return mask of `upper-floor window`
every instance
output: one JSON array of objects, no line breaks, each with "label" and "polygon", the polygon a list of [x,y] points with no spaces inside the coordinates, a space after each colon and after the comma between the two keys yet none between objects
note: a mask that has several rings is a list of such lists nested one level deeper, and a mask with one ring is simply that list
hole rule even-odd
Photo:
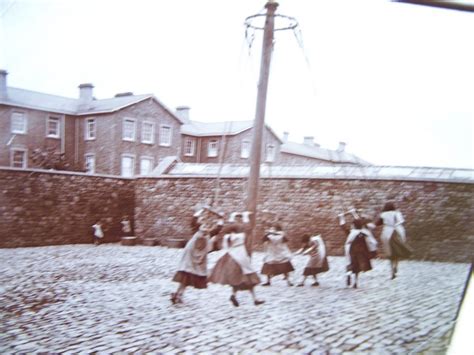
[{"label": "upper-floor window", "polygon": [[135,141],[136,133],[136,120],[128,118],[124,118],[123,120],[122,139],[125,141]]},{"label": "upper-floor window", "polygon": [[96,139],[96,121],[94,118],[90,118],[85,121],[86,126],[85,129],[85,139],[88,140],[92,140]]},{"label": "upper-floor window", "polygon": [[123,155],[121,161],[121,175],[125,177],[133,177],[135,172],[135,157],[131,155]]},{"label": "upper-floor window", "polygon": [[266,149],[266,162],[274,162],[275,158],[275,146],[272,144],[267,144]]},{"label": "upper-floor window", "polygon": [[22,112],[13,112],[11,118],[11,133],[22,134],[26,134],[27,130],[27,122],[25,114]]},{"label": "upper-floor window", "polygon": [[19,168],[26,168],[27,166],[27,153],[26,149],[14,148],[12,149],[11,150],[11,156],[10,160],[11,160],[10,164],[12,167]]},{"label": "upper-floor window", "polygon": [[85,157],[85,165],[86,173],[92,174],[95,173],[95,155],[93,154],[86,154]]},{"label": "upper-floor window", "polygon": [[143,122],[142,125],[142,135],[141,139],[142,143],[153,144],[154,142],[154,124],[151,122]]},{"label": "upper-floor window", "polygon": [[185,142],[184,151],[184,155],[187,156],[194,156],[195,152],[196,140],[193,138],[186,138]]},{"label": "upper-floor window", "polygon": [[217,157],[218,153],[218,149],[219,141],[217,140],[210,140],[208,144],[208,157]]},{"label": "upper-floor window", "polygon": [[153,169],[153,158],[149,157],[141,157],[140,162],[140,175],[147,175],[151,173]]},{"label": "upper-floor window", "polygon": [[171,126],[163,125],[160,126],[159,144],[162,146],[170,146],[171,144],[171,136],[172,130]]},{"label": "upper-floor window", "polygon": [[250,154],[250,146],[251,148],[250,141],[248,140],[243,140],[241,144],[241,158],[249,158]]},{"label": "upper-floor window", "polygon": [[49,116],[47,120],[47,126],[46,133],[47,137],[54,138],[59,138],[60,136],[60,118],[52,116]]}]

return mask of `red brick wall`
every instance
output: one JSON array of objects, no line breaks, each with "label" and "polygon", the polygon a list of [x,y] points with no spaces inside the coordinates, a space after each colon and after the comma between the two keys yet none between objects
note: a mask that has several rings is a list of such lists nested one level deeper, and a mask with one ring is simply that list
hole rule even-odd
[{"label": "red brick wall", "polygon": [[133,180],[128,179],[94,176],[78,173],[57,173],[40,171],[0,169],[0,247],[15,247],[83,243],[92,243],[92,225],[100,218],[104,219],[105,242],[116,242],[120,240],[120,222],[123,215],[133,216],[134,204],[134,195]]},{"label": "red brick wall", "polygon": [[[75,173],[20,170],[2,168],[0,174],[0,247],[8,247],[78,243],[87,243],[91,241],[91,226],[98,217],[106,219],[106,241],[119,241],[120,219],[123,214],[134,215],[134,220],[136,235],[141,238],[150,237],[163,241],[170,237],[191,238],[190,222],[195,205],[214,195],[217,181],[212,178],[181,178],[177,177],[128,179]],[[321,234],[326,242],[329,255],[341,255],[345,236],[337,224],[337,214],[352,207],[363,209],[369,217],[377,217],[386,200],[394,200],[405,216],[408,239],[415,250],[414,258],[424,260],[471,262],[474,248],[474,204],[473,200],[474,184],[441,182],[338,179],[293,179],[273,178],[261,180],[256,235],[256,248],[260,245],[265,219],[273,212],[279,219],[294,249],[299,247],[300,238],[305,234]],[[246,179],[221,178],[219,197],[216,206],[227,214],[232,211],[245,209]],[[376,238],[380,233],[380,228],[376,230]]]}]

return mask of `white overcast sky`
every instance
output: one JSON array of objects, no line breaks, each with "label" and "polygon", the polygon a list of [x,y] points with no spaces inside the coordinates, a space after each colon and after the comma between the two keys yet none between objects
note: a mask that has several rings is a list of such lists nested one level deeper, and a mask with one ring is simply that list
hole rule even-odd
[{"label": "white overcast sky", "polygon": [[[312,136],[324,148],[336,149],[340,140],[347,143],[347,150],[374,164],[474,168],[474,13],[396,3],[386,0],[280,0],[277,13],[296,17],[304,44],[300,47],[292,31],[276,31],[268,96],[266,121],[280,137],[284,131],[290,132],[290,141],[302,142],[304,136]],[[8,86],[77,98],[79,83],[93,82],[95,98],[108,98],[119,92],[131,91],[136,94],[152,93],[170,109],[183,105],[191,106],[191,119],[202,121],[247,120],[254,119],[262,33],[258,31],[250,49],[246,43],[244,21],[246,17],[263,11],[264,0],[129,0],[0,0],[0,68],[8,70]]]}]

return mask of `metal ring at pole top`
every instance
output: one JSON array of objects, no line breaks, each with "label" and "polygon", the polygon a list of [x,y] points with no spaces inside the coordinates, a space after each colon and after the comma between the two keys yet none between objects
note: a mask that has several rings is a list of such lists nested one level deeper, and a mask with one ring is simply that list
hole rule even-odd
[{"label": "metal ring at pole top", "polygon": [[[295,29],[299,25],[297,20],[293,17],[288,16],[279,14],[276,14],[272,15],[275,19],[280,18],[287,22],[283,25],[279,27],[278,27],[275,20],[275,26],[274,31],[278,31]],[[265,17],[268,15],[266,14],[256,14],[246,18],[244,24],[245,24],[247,28],[251,28],[257,30],[264,30],[264,24],[263,26],[259,26],[252,24],[252,20],[254,20],[260,17]]]}]

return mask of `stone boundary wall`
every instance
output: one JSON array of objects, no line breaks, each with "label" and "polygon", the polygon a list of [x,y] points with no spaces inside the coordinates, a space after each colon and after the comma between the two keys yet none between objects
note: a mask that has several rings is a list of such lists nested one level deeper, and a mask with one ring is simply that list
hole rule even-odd
[{"label": "stone boundary wall", "polygon": [[134,188],[132,179],[76,173],[38,170],[8,169],[1,168],[0,173],[0,247],[15,247],[38,246],[62,244],[91,243],[93,239],[92,226],[100,217],[104,222],[105,242],[116,242],[120,240],[121,227],[120,222],[123,215],[127,214],[132,218],[134,214]]},{"label": "stone boundary wall", "polygon": [[[271,211],[277,215],[290,241],[290,246],[293,250],[300,247],[300,239],[305,234],[321,234],[326,243],[328,255],[342,255],[344,242],[346,237],[338,225],[337,214],[353,207],[364,210],[367,215],[373,218],[378,216],[386,200],[393,200],[405,216],[407,233],[410,243],[415,250],[414,257],[419,260],[431,260],[461,262],[471,262],[474,245],[474,204],[473,200],[474,184],[425,181],[401,181],[354,179],[332,179],[262,178],[260,184],[259,211]],[[164,242],[168,237],[189,239],[191,235],[189,224],[193,214],[192,207],[215,195],[216,179],[212,178],[186,177],[163,177],[159,178],[139,178],[135,182],[137,234],[159,239]],[[217,207],[227,214],[235,210],[243,210],[245,205],[246,179],[236,178],[220,178],[219,200]],[[271,215],[266,212],[261,212],[257,217],[257,225],[255,239],[257,249],[261,244],[261,239],[264,228],[262,220]],[[381,227],[375,230],[376,239],[380,235]]]},{"label": "stone boundary wall", "polygon": [[[118,242],[120,238],[120,220],[124,213],[132,217],[136,235],[141,238],[154,238],[164,244],[170,238],[190,239],[191,235],[190,223],[194,207],[216,193],[217,179],[212,178],[173,176],[165,177],[128,179],[115,176],[93,175],[80,173],[0,168],[0,247],[15,247],[83,243],[92,243],[92,225],[99,217],[105,220],[105,242]],[[337,214],[353,207],[364,210],[369,217],[377,217],[386,200],[393,200],[404,214],[409,241],[415,250],[414,259],[425,260],[471,262],[474,248],[474,204],[473,199],[474,183],[419,181],[351,179],[295,178],[262,178],[259,199],[259,211],[255,236],[255,247],[260,248],[265,220],[272,216],[270,210],[278,217],[290,241],[290,248],[295,249],[300,248],[300,239],[305,234],[321,234],[325,241],[329,255],[342,255],[345,236],[337,222]],[[219,183],[219,201],[216,206],[225,213],[244,209],[247,180],[242,178],[220,178]],[[377,239],[381,230],[380,226],[375,232]]]}]

